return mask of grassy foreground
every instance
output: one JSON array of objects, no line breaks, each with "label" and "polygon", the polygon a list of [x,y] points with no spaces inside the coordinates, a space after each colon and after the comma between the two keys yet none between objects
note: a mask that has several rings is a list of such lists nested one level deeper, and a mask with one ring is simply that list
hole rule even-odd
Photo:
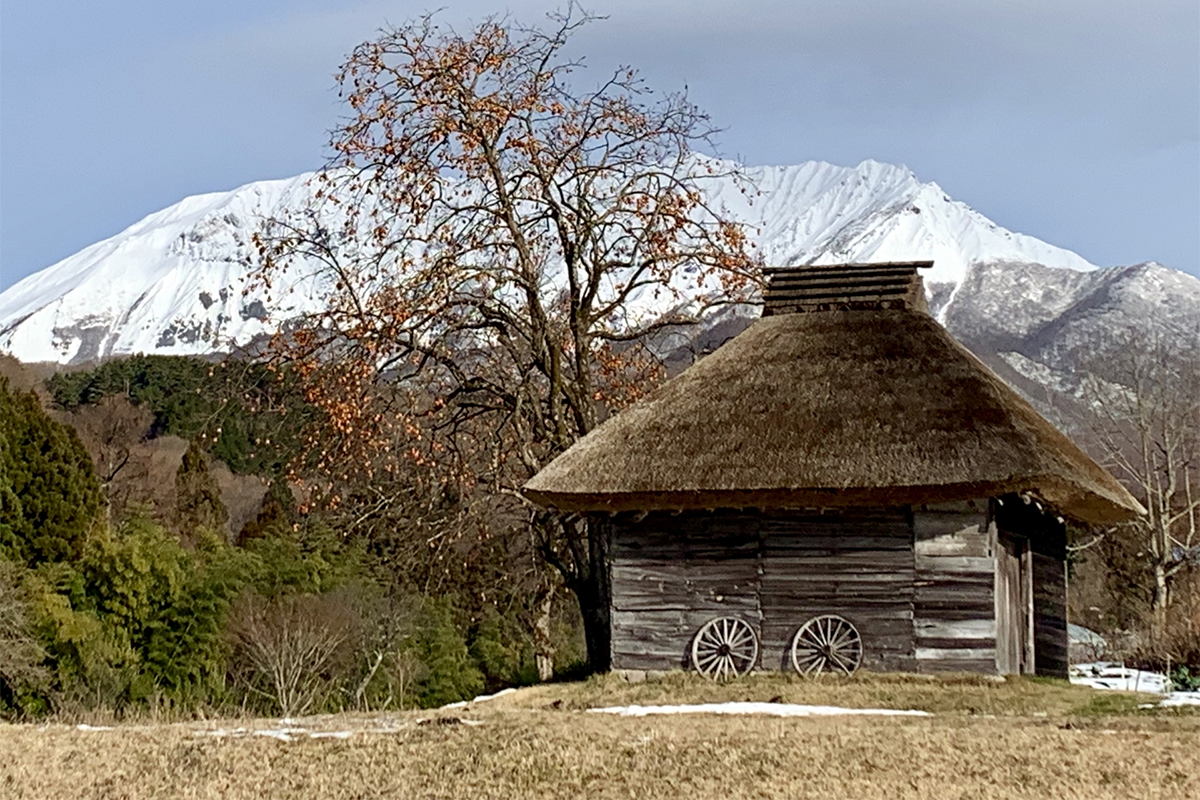
[{"label": "grassy foreground", "polygon": [[[277,720],[214,720],[155,724],[123,723],[104,731],[64,724],[0,726],[0,796],[19,798],[468,798],[561,797],[728,798],[1179,798],[1200,796],[1200,715],[1190,711],[1138,710],[1139,696],[1095,692],[1058,682],[1015,680],[999,683],[973,677],[930,680],[901,676],[857,676],[853,679],[807,681],[788,676],[761,676],[721,686],[681,674],[636,685],[608,676],[581,683],[539,686],[454,710],[325,716],[281,723]],[[748,700],[927,710],[932,717],[837,717],[787,718],[703,715],[631,718],[584,712],[590,706]]]}]

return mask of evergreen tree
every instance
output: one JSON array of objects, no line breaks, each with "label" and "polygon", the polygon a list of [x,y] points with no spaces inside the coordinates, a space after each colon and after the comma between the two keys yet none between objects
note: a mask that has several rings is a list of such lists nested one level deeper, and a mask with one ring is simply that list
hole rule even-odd
[{"label": "evergreen tree", "polygon": [[7,379],[0,378],[0,555],[28,565],[76,558],[80,553],[83,541],[100,508],[101,492],[92,461],[74,429],[50,418],[33,392],[10,392]]},{"label": "evergreen tree", "polygon": [[190,443],[176,474],[176,524],[180,533],[185,536],[192,536],[201,528],[213,531],[222,531],[228,519],[228,513],[221,499],[219,488],[209,469],[207,456],[194,438]]},{"label": "evergreen tree", "polygon": [[258,514],[252,519],[246,522],[237,536],[237,542],[242,545],[253,539],[263,538],[291,523],[294,515],[295,501],[285,478],[277,475],[270,482]]},{"label": "evergreen tree", "polygon": [[410,644],[410,650],[418,659],[424,668],[414,687],[414,694],[422,707],[434,707],[473,697],[484,688],[484,676],[475,664],[465,640],[455,624],[452,603],[449,598],[428,598]]}]

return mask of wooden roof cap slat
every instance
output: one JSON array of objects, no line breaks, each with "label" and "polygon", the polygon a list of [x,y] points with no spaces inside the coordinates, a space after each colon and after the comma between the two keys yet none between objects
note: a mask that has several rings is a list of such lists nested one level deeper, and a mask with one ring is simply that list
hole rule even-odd
[{"label": "wooden roof cap slat", "polygon": [[931,268],[935,262],[931,260],[917,261],[860,262],[824,265],[765,266],[762,270],[764,274],[771,274],[803,271],[808,272],[851,270],[881,270],[891,268],[907,268],[916,269]]},{"label": "wooden roof cap slat", "polygon": [[853,270],[835,270],[772,272],[768,273],[770,282],[808,280],[820,282],[837,282],[854,279],[891,279],[900,280],[910,277],[914,269],[896,269],[878,270],[861,268]]},{"label": "wooden roof cap slat", "polygon": [[811,290],[826,290],[851,289],[859,287],[884,287],[906,289],[911,285],[911,279],[906,276],[896,279],[883,280],[877,279],[852,279],[834,282],[830,281],[813,281],[809,280],[795,281],[773,280],[769,283],[768,291],[785,291],[794,289]]},{"label": "wooden roof cap slat", "polygon": [[816,298],[821,297],[895,295],[908,293],[910,289],[908,285],[890,286],[868,285],[860,287],[844,287],[839,290],[834,290],[824,287],[813,288],[805,287],[789,287],[781,289],[769,290],[767,294],[767,300],[789,298]]}]

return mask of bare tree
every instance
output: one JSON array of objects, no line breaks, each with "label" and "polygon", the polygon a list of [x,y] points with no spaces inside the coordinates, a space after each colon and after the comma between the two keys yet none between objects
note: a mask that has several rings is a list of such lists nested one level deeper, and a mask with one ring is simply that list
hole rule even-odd
[{"label": "bare tree", "polygon": [[51,676],[43,664],[46,654],[34,634],[30,616],[29,605],[21,590],[19,578],[21,568],[0,558],[0,699],[11,702],[21,690],[43,688]]},{"label": "bare tree", "polygon": [[1172,598],[1172,583],[1181,572],[1200,563],[1200,340],[1159,330],[1131,336],[1117,348],[1108,349],[1103,360],[1088,364],[1083,393],[1094,414],[1090,433],[1106,464],[1142,502],[1149,513],[1125,524],[1117,533],[1131,538],[1152,579],[1150,602],[1157,628],[1161,633]]},{"label": "bare tree", "polygon": [[311,711],[319,704],[329,687],[327,673],[337,666],[345,646],[354,634],[356,626],[348,605],[337,593],[329,595],[306,595],[284,596],[269,601],[253,595],[244,598],[234,612],[232,625],[236,648],[235,655],[242,663],[243,683],[250,692],[271,702],[283,716],[299,716]]},{"label": "bare tree", "polygon": [[350,696],[353,707],[366,711],[405,707],[414,682],[424,665],[407,649],[413,636],[415,621],[419,614],[415,597],[379,596],[367,605],[364,616],[364,632],[360,649],[360,669]]},{"label": "bare tree", "polygon": [[153,415],[150,409],[134,405],[124,395],[110,395],[91,405],[84,405],[64,417],[75,429],[94,462],[106,502],[106,513],[111,521],[121,517],[127,504],[138,499],[139,487],[149,479],[149,459],[145,442],[153,422]]},{"label": "bare tree", "polygon": [[[643,344],[648,335],[695,319],[695,305],[665,319],[647,314],[687,292],[713,304],[739,298],[756,278],[743,230],[705,200],[703,180],[729,171],[727,163],[697,156],[694,147],[709,143],[713,130],[707,117],[681,94],[655,95],[631,69],[621,68],[590,89],[575,80],[581,64],[563,55],[569,39],[592,19],[572,5],[545,30],[490,18],[463,36],[425,17],[356,47],[338,75],[351,114],[332,133],[333,160],[316,179],[313,205],[292,217],[274,220],[258,238],[262,282],[269,286],[287,269],[313,270],[328,289],[325,309],[276,339],[273,353],[307,378],[308,398],[327,413],[309,441],[309,467],[345,479],[353,468],[400,469],[360,455],[367,446],[430,469],[468,494],[478,486],[519,506],[519,485],[611,413],[639,396],[662,367]],[[579,599],[593,667],[608,668],[607,526],[527,507],[523,516],[541,557],[554,567]]]}]

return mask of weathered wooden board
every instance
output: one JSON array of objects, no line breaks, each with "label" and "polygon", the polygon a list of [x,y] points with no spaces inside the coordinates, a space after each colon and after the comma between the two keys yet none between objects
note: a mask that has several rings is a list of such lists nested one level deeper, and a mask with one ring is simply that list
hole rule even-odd
[{"label": "weathered wooden board", "polygon": [[914,622],[914,630],[919,637],[926,638],[969,639],[990,639],[994,642],[996,634],[996,624],[994,619],[971,619],[951,621],[939,618],[916,618]]},{"label": "weathered wooden board", "polygon": [[925,553],[918,553],[915,557],[915,567],[924,579],[937,579],[944,574],[948,577],[957,574],[968,576],[982,574],[992,574],[995,562],[993,556],[930,555]]},{"label": "weathered wooden board", "polygon": [[963,670],[994,672],[996,640],[994,586],[995,559],[993,555],[986,500],[982,500],[924,507],[913,511],[915,585],[914,590],[914,634],[915,654],[920,672]]},{"label": "weathered wooden board", "polygon": [[917,659],[922,660],[957,661],[990,660],[994,666],[996,654],[994,647],[961,648],[957,647],[950,648],[918,647],[917,652]]},{"label": "weathered wooden board", "polygon": [[929,674],[947,672],[995,673],[995,652],[984,650],[982,658],[974,659],[957,657],[950,659],[941,659],[933,658],[929,652],[925,652],[919,663],[921,673]]},{"label": "weathered wooden board", "polygon": [[1069,660],[1064,563],[1056,558],[1034,552],[1033,557],[1033,581],[1035,589],[1033,603],[1035,650],[1036,674],[1067,678]]},{"label": "weathered wooden board", "polygon": [[1023,557],[1026,540],[1003,535],[998,547],[996,581],[997,667],[1000,674],[1020,674],[1030,669],[1026,656],[1028,646],[1029,610],[1026,605],[1027,599],[1023,590],[1026,577],[1023,573]]}]

